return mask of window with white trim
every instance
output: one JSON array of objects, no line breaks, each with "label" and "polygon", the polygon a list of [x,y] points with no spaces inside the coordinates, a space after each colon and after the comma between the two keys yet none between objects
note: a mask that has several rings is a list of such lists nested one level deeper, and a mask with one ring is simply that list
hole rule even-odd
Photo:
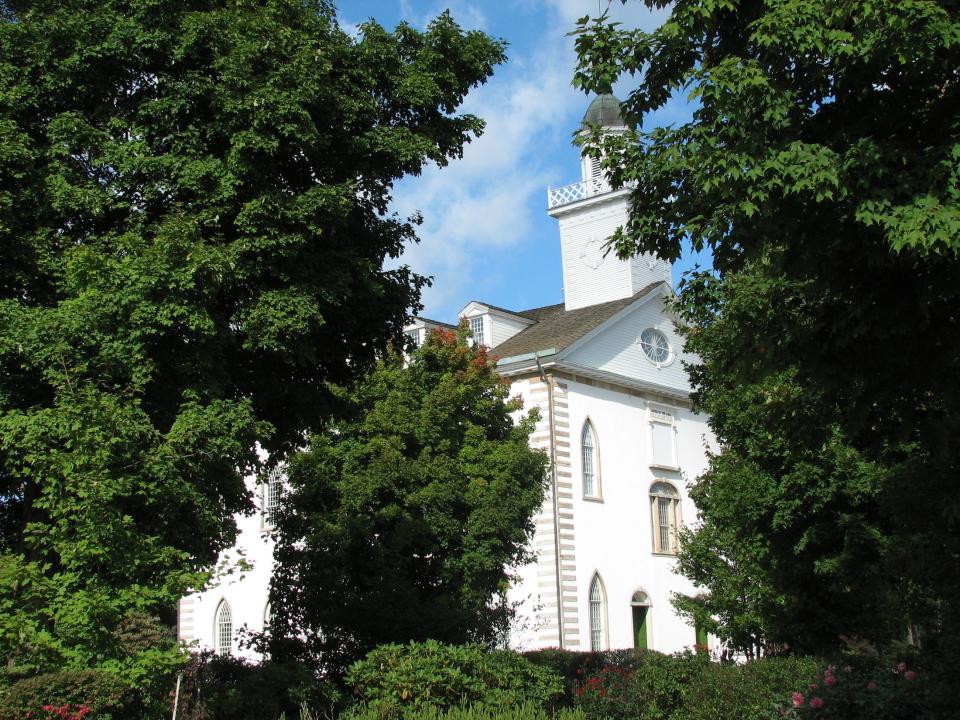
[{"label": "window with white trim", "polygon": [[601,498],[599,476],[599,458],[595,432],[591,421],[587,419],[584,424],[581,436],[582,486],[584,498]]},{"label": "window with white trim", "polygon": [[677,490],[668,483],[659,481],[652,484],[650,490],[650,497],[653,534],[653,548],[655,553],[670,554],[676,554],[678,547],[678,532],[680,524],[680,496]]},{"label": "window with white trim", "polygon": [[268,528],[274,526],[275,522],[275,514],[279,507],[283,486],[283,475],[282,471],[279,467],[275,467],[270,472],[266,480],[262,486],[263,497],[262,506],[262,518],[264,527]]},{"label": "window with white trim", "polygon": [[651,450],[650,465],[656,467],[672,469],[678,469],[676,429],[675,417],[672,411],[650,405],[649,411],[650,445]]},{"label": "window with white trim", "polygon": [[414,348],[419,348],[422,343],[421,339],[423,330],[418,328],[411,330],[407,331],[406,334]]},{"label": "window with white trim", "polygon": [[591,651],[598,651],[606,649],[606,593],[599,575],[595,573],[592,580],[589,593],[590,634]]},{"label": "window with white trim", "polygon": [[472,333],[473,342],[475,346],[485,345],[483,316],[476,316],[469,319],[469,326]]},{"label": "window with white trim", "polygon": [[232,653],[233,637],[232,611],[226,600],[222,600],[219,605],[215,614],[214,640],[215,650],[217,654],[224,655],[228,655]]}]

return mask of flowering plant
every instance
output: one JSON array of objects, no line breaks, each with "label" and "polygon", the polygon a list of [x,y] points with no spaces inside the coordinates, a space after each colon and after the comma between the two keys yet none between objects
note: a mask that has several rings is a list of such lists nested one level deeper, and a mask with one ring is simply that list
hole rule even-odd
[{"label": "flowering plant", "polygon": [[833,665],[828,666],[818,678],[802,691],[793,691],[788,702],[784,702],[780,709],[780,717],[806,720],[836,718],[847,720],[917,720],[924,717],[924,687],[918,674],[901,662],[893,669],[879,667],[875,665],[860,667],[846,665],[839,669]]},{"label": "flowering plant", "polygon": [[23,716],[23,720],[83,720],[86,716],[92,712],[92,706],[85,704],[74,704],[66,703],[62,705],[48,704],[43,705],[39,711],[29,711]]},{"label": "flowering plant", "polygon": [[574,689],[577,705],[583,709],[588,717],[604,717],[609,718],[630,717],[634,704],[630,690],[633,671],[614,665],[607,665],[596,672],[576,681]]}]

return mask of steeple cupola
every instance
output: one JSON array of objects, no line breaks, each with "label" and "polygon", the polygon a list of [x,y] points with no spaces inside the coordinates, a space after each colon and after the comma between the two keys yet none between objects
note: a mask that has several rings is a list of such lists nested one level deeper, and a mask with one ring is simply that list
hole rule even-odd
[{"label": "steeple cupola", "polygon": [[[611,134],[620,134],[626,132],[628,128],[621,116],[620,109],[621,101],[611,93],[607,92],[596,96],[590,104],[581,122],[581,134],[586,134],[591,126],[600,126],[604,135]],[[581,157],[581,178],[583,182],[591,182],[591,187],[587,189],[593,193],[610,190],[602,173],[601,159],[582,152]]]},{"label": "steeple cupola", "polygon": [[626,129],[626,124],[620,115],[621,101],[611,93],[607,92],[596,96],[589,106],[582,120],[582,126],[597,125],[605,128],[618,129]]},{"label": "steeple cupola", "polygon": [[[581,154],[581,182],[548,189],[548,213],[559,220],[564,278],[564,301],[567,311],[631,296],[651,283],[671,280],[671,264],[649,254],[619,260],[611,253],[607,253],[606,242],[617,229],[627,222],[630,188],[611,189],[604,174],[600,159]],[[591,126],[600,126],[603,134],[623,134],[629,130],[621,114],[621,103],[611,92],[599,94],[592,100],[581,122],[581,133]]]}]

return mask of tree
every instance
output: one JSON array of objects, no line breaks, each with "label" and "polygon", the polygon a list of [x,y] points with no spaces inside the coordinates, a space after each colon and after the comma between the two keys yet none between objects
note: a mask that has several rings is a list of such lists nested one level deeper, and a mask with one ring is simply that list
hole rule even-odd
[{"label": "tree", "polygon": [[688,278],[679,305],[691,324],[688,347],[702,358],[691,370],[698,410],[708,413],[722,448],[696,492],[704,526],[689,543],[687,571],[705,581],[694,559],[719,542],[712,555],[740,563],[734,575],[764,578],[777,601],[759,611],[768,637],[807,649],[830,650],[845,634],[879,640],[904,634],[908,617],[925,623],[929,645],[955,646],[960,633],[960,585],[952,568],[960,557],[960,490],[954,480],[960,467],[960,333],[955,332],[960,291],[960,113],[960,24],[956,3],[917,0],[874,2],[688,0],[673,4],[669,19],[654,32],[632,31],[599,19],[580,21],[576,45],[581,59],[575,82],[585,89],[604,89],[623,73],[642,74],[622,113],[637,123],[683,87],[698,103],[690,123],[587,142],[606,145],[605,164],[615,184],[633,184],[630,220],[611,240],[618,255],[649,251],[676,260],[683,240],[712,250],[716,272]]},{"label": "tree", "polygon": [[492,642],[504,633],[511,609],[505,602],[510,567],[529,560],[528,542],[533,529],[532,517],[543,501],[546,457],[527,444],[536,418],[531,414],[514,423],[510,415],[520,410],[520,399],[507,400],[509,384],[497,376],[484,348],[469,348],[465,332],[436,331],[407,361],[393,352],[343,397],[350,409],[349,418],[333,421],[311,438],[308,451],[293,457],[288,471],[290,490],[280,514],[271,596],[273,653],[290,652],[290,643],[314,663],[337,673],[378,644],[431,639],[449,643]]},{"label": "tree", "polygon": [[392,34],[371,21],[354,38],[341,29],[327,0],[269,0],[254,3],[187,0],[5,2],[0,23],[0,420],[0,651],[9,674],[65,665],[87,666],[114,655],[111,631],[132,610],[159,613],[170,622],[177,597],[204,581],[204,572],[236,535],[231,515],[253,508],[242,478],[258,466],[256,444],[281,458],[336,409],[327,383],[348,383],[397,337],[425,281],[405,267],[384,268],[415,236],[416,222],[387,214],[393,181],[432,162],[443,165],[483,128],[478,117],[454,114],[468,89],[485,80],[503,57],[503,43],[476,32],[463,33],[446,13],[421,33],[402,23]]}]

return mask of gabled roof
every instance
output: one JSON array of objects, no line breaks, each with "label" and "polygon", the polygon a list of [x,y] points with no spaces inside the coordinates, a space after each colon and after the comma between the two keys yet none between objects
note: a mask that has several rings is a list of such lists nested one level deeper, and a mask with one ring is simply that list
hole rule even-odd
[{"label": "gabled roof", "polygon": [[422,323],[426,325],[437,326],[456,330],[458,326],[443,322],[423,317],[424,316],[414,316],[412,319],[414,325],[418,322]]},{"label": "gabled roof", "polygon": [[650,284],[629,297],[568,311],[564,311],[564,304],[559,304],[518,312],[517,314],[535,321],[534,324],[511,337],[489,351],[493,355],[502,358],[509,358],[549,350],[560,351],[570,346],[622,310],[646,295],[656,287],[662,285],[662,280]]},{"label": "gabled roof", "polygon": [[470,300],[460,311],[457,315],[461,315],[464,313],[472,306],[479,306],[493,312],[511,316],[512,317],[522,319],[528,319],[524,313],[500,307],[478,300]]}]

